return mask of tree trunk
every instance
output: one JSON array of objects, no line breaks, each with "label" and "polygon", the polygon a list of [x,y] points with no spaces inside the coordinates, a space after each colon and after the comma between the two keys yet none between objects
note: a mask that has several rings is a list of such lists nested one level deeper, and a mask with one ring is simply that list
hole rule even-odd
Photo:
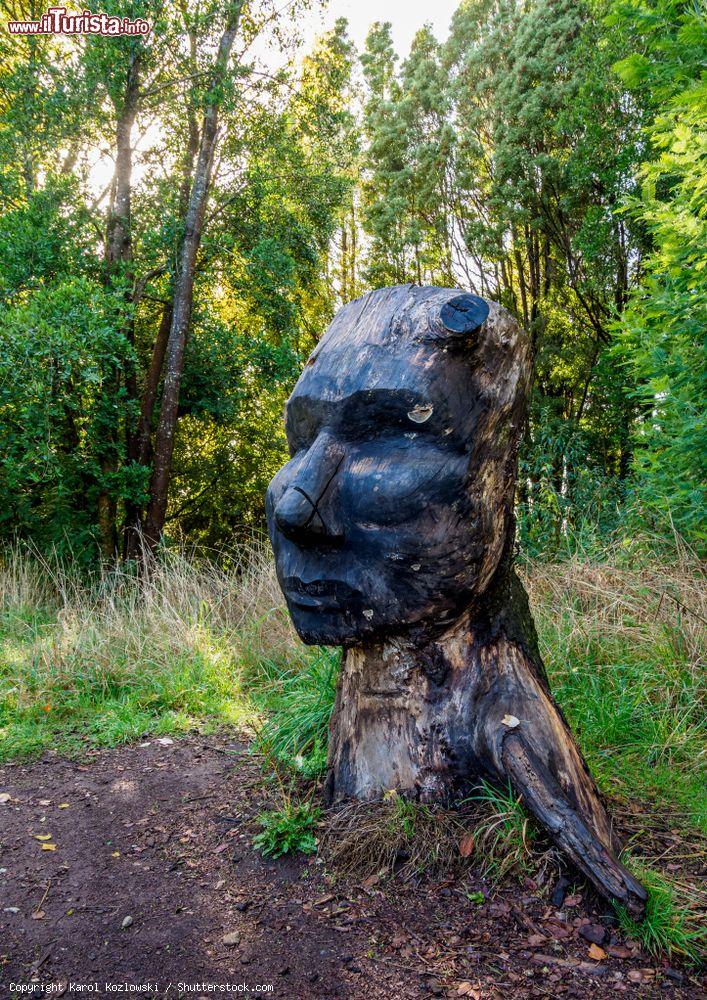
[{"label": "tree trunk", "polygon": [[633,915],[642,915],[646,891],[615,858],[618,846],[597,789],[558,706],[550,694],[526,594],[508,559],[504,559],[479,611],[469,615],[439,639],[421,646],[410,640],[394,640],[346,650],[331,724],[327,796],[330,804],[346,798],[375,799],[391,788],[424,802],[445,801],[463,795],[476,780],[486,778],[497,784],[509,782],[524,804],[564,852],[602,894],[623,904]]},{"label": "tree trunk", "polygon": [[[132,275],[128,272],[132,257],[131,220],[132,134],[138,105],[141,56],[139,50],[130,60],[122,106],[119,110],[116,128],[116,157],[111,200],[107,224],[105,254],[106,279],[110,280],[115,276],[126,284],[125,300],[130,303]],[[117,532],[116,525],[117,503],[107,481],[118,467],[118,432],[116,407],[115,418],[106,433],[99,461],[103,480],[97,502],[101,551],[105,559],[114,559],[117,551]],[[121,377],[120,369],[117,363],[112,366],[107,383],[107,390],[112,396],[112,404],[116,406]],[[130,395],[134,396],[137,389],[133,365],[129,362],[124,374],[126,387]],[[130,317],[123,330],[131,344],[134,336],[133,321]]]},{"label": "tree trunk", "polygon": [[162,534],[165,518],[177,420],[180,388],[186,340],[192,312],[194,275],[197,254],[200,244],[217,136],[218,114],[222,99],[217,97],[219,87],[223,84],[233,44],[237,33],[242,4],[238,2],[230,6],[226,27],[220,41],[213,72],[211,94],[204,115],[199,152],[186,217],[179,266],[174,288],[172,318],[166,353],[166,366],[160,417],[155,439],[155,457],[150,486],[150,499],[145,521],[145,540],[150,551],[154,552]]}]

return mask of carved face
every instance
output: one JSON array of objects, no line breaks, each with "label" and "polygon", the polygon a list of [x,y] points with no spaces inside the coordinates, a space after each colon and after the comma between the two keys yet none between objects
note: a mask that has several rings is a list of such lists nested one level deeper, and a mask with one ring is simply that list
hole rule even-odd
[{"label": "carved face", "polygon": [[341,308],[308,362],[286,406],[286,429],[291,458],[270,483],[265,504],[280,584],[296,629],[305,642],[347,646],[362,639],[404,632],[419,626],[443,629],[488,585],[511,528],[515,454],[526,390],[513,379],[513,355],[528,348],[515,322],[498,307],[483,300],[449,289],[398,286],[373,292]]}]

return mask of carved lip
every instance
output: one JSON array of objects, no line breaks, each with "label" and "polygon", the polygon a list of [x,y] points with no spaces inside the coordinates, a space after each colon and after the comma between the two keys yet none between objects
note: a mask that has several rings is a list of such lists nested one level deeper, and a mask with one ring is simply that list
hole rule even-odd
[{"label": "carved lip", "polygon": [[283,590],[288,601],[294,605],[309,610],[335,610],[350,602],[359,596],[358,591],[341,581],[333,580],[314,580],[306,582],[297,577],[286,577],[283,582]]}]

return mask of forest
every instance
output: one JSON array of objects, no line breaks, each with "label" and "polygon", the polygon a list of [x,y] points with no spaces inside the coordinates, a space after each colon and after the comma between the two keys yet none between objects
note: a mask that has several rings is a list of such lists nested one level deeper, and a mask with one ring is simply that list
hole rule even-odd
[{"label": "forest", "polygon": [[[70,758],[147,740],[242,732],[272,782],[254,846],[266,854],[319,851],[326,865],[358,866],[356,878],[398,877],[401,855],[435,871],[446,837],[453,855],[470,856],[485,882],[467,897],[488,906],[489,884],[537,883],[542,835],[528,835],[521,805],[511,793],[484,785],[473,804],[474,848],[456,850],[463,813],[438,817],[404,799],[384,801],[385,838],[370,816],[355,823],[371,826],[368,855],[338,816],[325,826],[317,792],[325,767],[339,653],[298,643],[279,594],[265,537],[265,489],[288,455],[283,408],[310,353],[340,307],[368,291],[395,284],[454,288],[500,303],[527,331],[533,351],[532,397],[520,444],[515,557],[531,597],[541,649],[556,698],[630,842],[629,862],[650,888],[648,916],[640,925],[623,911],[616,926],[649,957],[630,966],[640,977],[616,981],[630,989],[654,980],[645,963],[661,961],[691,993],[695,963],[704,951],[697,858],[704,859],[704,556],[707,551],[707,18],[699,0],[461,0],[443,39],[426,23],[422,5],[409,11],[420,22],[409,51],[397,51],[390,21],[373,22],[357,47],[344,16],[312,38],[307,19],[319,0],[104,0],[100,12],[146,19],[149,35],[0,33],[0,765],[31,768],[48,753]],[[0,22],[37,20],[45,9],[37,0],[1,0]],[[449,990],[470,975],[434,973]],[[289,995],[354,995],[302,987]],[[424,838],[438,832],[433,865]]]}]

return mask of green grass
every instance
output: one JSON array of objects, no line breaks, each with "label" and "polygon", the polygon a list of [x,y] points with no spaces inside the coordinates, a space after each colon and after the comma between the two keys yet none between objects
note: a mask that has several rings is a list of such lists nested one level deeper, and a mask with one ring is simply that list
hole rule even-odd
[{"label": "green grass", "polygon": [[144,587],[131,576],[115,574],[86,581],[73,576],[71,568],[32,561],[15,551],[8,554],[0,576],[0,761],[36,755],[48,749],[77,755],[89,748],[114,746],[151,735],[177,734],[196,728],[206,729],[225,724],[239,726],[254,718],[254,707],[242,687],[236,648],[231,640],[240,617],[229,603],[228,580],[212,570],[201,576],[179,559],[166,566]]},{"label": "green grass", "polygon": [[707,930],[703,921],[704,914],[695,893],[685,886],[680,894],[676,886],[654,869],[627,854],[621,858],[627,866],[642,882],[649,891],[645,917],[641,922],[635,921],[623,907],[616,906],[620,927],[627,936],[638,941],[650,954],[657,955],[666,952],[678,954],[693,964],[699,964],[707,951]]},{"label": "green grass", "polygon": [[263,655],[259,640],[244,643],[241,661],[243,684],[250,691],[252,701],[263,720],[257,731],[254,747],[289,767],[305,779],[316,779],[324,772],[326,764],[328,725],[334,699],[340,659],[339,650],[300,647],[296,652],[278,660]]},{"label": "green grass", "polygon": [[707,784],[704,764],[707,747],[707,714],[705,710],[705,622],[707,618],[705,579],[696,565],[673,564],[628,570],[609,563],[594,565],[577,560],[558,566],[531,567],[534,614],[552,689],[567,716],[598,784],[608,794],[640,801],[670,812],[674,822],[707,832]]},{"label": "green grass", "polygon": [[536,830],[510,785],[505,788],[497,788],[484,781],[477,792],[471,797],[471,801],[481,806],[482,816],[475,828],[474,852],[483,874],[499,880],[512,871],[517,876],[534,870],[533,844],[536,838]]}]

